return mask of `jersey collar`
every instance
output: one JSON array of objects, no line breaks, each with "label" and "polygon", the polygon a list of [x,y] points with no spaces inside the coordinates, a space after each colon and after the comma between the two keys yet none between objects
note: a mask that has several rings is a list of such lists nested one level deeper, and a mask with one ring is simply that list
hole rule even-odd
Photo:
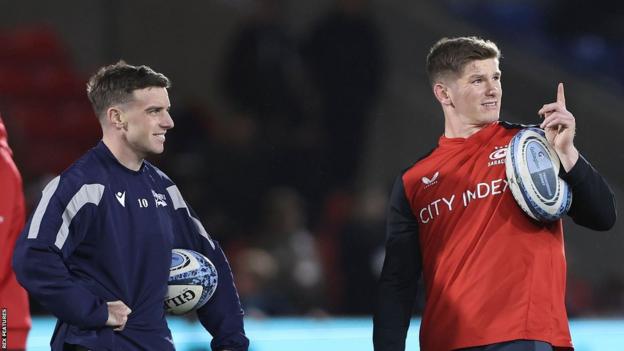
[{"label": "jersey collar", "polygon": [[443,147],[464,146],[472,144],[481,144],[485,142],[491,138],[497,129],[498,124],[499,126],[499,120],[484,127],[477,132],[467,138],[448,138],[443,134],[439,139],[438,143],[439,147]]}]

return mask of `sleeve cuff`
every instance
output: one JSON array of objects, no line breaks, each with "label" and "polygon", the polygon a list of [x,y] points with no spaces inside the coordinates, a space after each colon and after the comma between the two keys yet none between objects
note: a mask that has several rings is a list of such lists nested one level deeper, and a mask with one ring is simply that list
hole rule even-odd
[{"label": "sleeve cuff", "polygon": [[100,322],[99,323],[98,326],[102,327],[105,326],[108,319],[108,314],[109,316],[108,310],[108,306],[105,302],[102,309],[100,310],[102,311],[98,310],[97,315],[96,321]]}]

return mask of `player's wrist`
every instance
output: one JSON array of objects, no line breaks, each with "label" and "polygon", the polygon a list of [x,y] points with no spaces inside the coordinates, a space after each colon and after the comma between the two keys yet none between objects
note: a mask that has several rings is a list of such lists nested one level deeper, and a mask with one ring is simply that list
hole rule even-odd
[{"label": "player's wrist", "polygon": [[573,145],[564,149],[555,149],[560,159],[561,164],[566,172],[569,172],[576,163],[579,157],[579,153],[575,146]]}]

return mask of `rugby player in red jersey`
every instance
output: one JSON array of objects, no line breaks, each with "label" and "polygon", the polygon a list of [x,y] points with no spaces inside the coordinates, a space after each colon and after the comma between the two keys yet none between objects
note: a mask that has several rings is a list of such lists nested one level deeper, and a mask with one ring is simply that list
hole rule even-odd
[{"label": "rugby player in red jersey", "polygon": [[[445,128],[436,148],[400,174],[392,190],[387,221],[386,257],[380,279],[377,308],[375,312],[373,338],[376,351],[404,350],[406,335],[416,295],[417,282],[422,272],[426,294],[426,301],[420,329],[420,346],[423,351],[468,350],[512,351],[573,350],[565,306],[566,266],[561,219],[545,225],[528,217],[516,203],[507,185],[504,160],[508,143],[522,126],[499,121],[502,93],[499,49],[494,42],[474,37],[442,38],[431,49],[427,58],[427,68],[433,92],[443,111]],[[556,102],[545,105],[537,112],[545,117],[541,125],[561,160],[561,177],[569,183],[574,199],[568,214],[576,223],[595,230],[609,230],[614,224],[616,215],[614,197],[606,182],[578,151],[573,143],[576,125],[574,116],[566,109],[563,85],[559,84]]]}]

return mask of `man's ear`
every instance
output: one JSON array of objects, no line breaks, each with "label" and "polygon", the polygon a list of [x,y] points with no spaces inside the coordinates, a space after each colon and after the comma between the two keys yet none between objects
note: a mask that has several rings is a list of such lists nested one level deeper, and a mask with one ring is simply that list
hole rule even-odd
[{"label": "man's ear", "polygon": [[122,110],[117,107],[111,107],[107,109],[106,114],[106,118],[109,123],[113,126],[118,129],[122,129],[126,130],[127,128],[127,122],[123,114]]},{"label": "man's ear", "polygon": [[445,84],[437,82],[433,87],[433,91],[436,98],[442,105],[452,105],[452,100],[449,94],[448,88]]}]

